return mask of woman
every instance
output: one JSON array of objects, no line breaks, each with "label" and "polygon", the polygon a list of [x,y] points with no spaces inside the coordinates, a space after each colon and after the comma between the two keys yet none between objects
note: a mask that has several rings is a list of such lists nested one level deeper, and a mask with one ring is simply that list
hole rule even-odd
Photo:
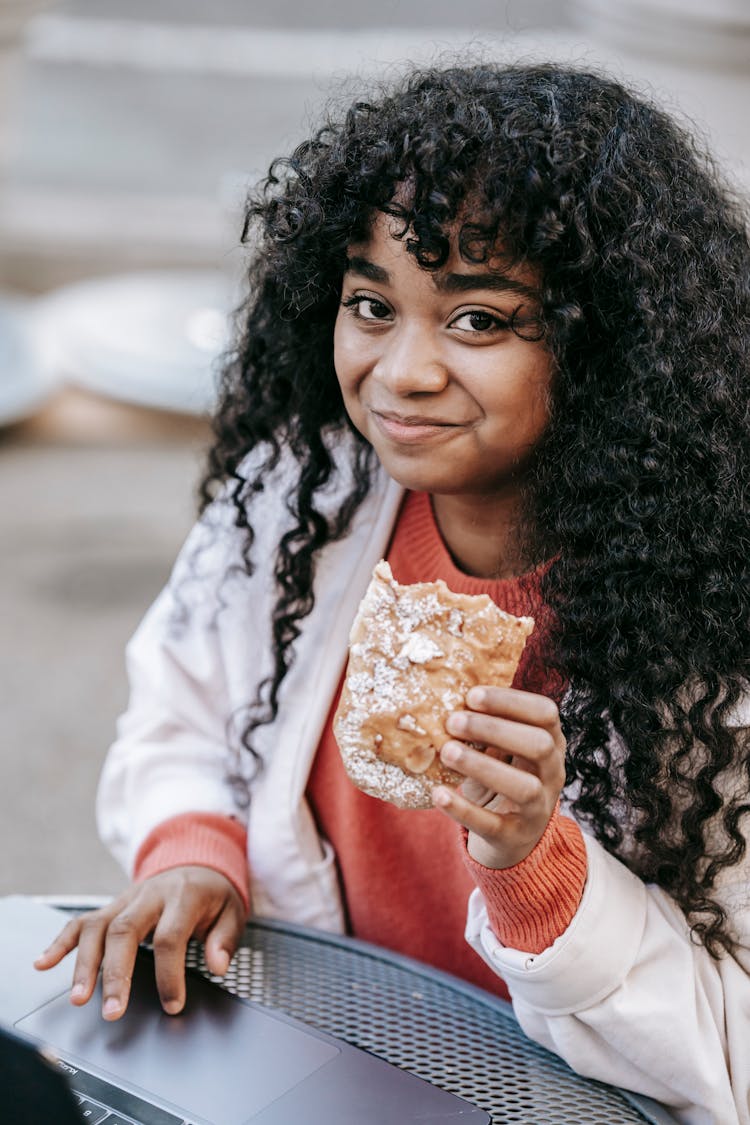
[{"label": "woman", "polygon": [[[748,765],[748,243],[743,216],[692,143],[665,115],[608,79],[564,68],[479,66],[417,72],[324,128],[272,171],[248,209],[247,232],[255,235],[237,348],[229,363],[202,495],[205,509],[167,587],[130,645],[132,699],[104,772],[98,807],[102,834],[134,875],[135,884],[112,905],[69,925],[38,964],[46,969],[78,945],[73,1001],[85,1003],[103,964],[106,1017],[123,1014],[136,943],[154,930],[159,993],[168,1012],[184,1003],[183,950],[191,933],[206,940],[209,967],[225,972],[248,909],[358,934],[510,994],[524,1028],[581,1072],[661,1099],[685,1122],[748,1122],[750,969],[746,836]],[[355,791],[342,773],[331,728],[351,621],[373,565],[384,553],[401,582],[445,578],[454,589],[489,592],[502,608],[535,616],[536,626],[512,689],[470,692],[465,709],[447,717],[443,759],[467,778],[461,792],[436,787],[433,811],[404,813]]]}]

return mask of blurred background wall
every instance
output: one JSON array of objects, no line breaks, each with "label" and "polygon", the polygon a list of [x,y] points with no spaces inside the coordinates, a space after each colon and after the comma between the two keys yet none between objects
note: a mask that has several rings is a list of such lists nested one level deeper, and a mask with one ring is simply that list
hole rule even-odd
[{"label": "blurred background wall", "polygon": [[147,0],[0,0],[0,663],[2,782],[0,789],[0,892],[110,893],[125,880],[98,843],[92,818],[96,777],[126,695],[122,653],[125,641],[162,584],[194,515],[194,488],[207,439],[216,357],[226,339],[227,314],[241,287],[242,259],[238,246],[244,192],[274,158],[303,137],[328,97],[356,88],[356,80],[471,46],[505,59],[553,57],[601,66],[645,89],[706,134],[728,177],[745,193],[750,185],[750,9],[740,0],[477,0],[384,0],[376,7],[333,0]]}]

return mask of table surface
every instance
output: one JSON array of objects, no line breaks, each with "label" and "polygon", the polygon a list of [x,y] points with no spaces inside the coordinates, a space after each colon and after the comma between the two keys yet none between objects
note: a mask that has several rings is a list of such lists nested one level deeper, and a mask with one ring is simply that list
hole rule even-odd
[{"label": "table surface", "polygon": [[579,1077],[561,1059],[530,1041],[521,1030],[508,1004],[462,981],[376,947],[358,941],[275,922],[257,921],[248,925],[241,945],[225,978],[213,977],[206,969],[200,945],[191,942],[187,964],[242,997],[275,1008],[371,1052],[447,1090],[463,1096],[490,1112],[495,1125],[559,1125],[623,1125],[636,1122],[669,1123],[675,1120],[655,1102]]}]

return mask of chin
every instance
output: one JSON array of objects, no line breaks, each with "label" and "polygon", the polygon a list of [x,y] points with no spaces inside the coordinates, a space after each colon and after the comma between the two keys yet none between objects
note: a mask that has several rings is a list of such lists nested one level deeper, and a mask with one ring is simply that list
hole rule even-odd
[{"label": "chin", "polygon": [[391,458],[381,458],[381,464],[390,477],[407,490],[418,492],[427,492],[433,494],[447,494],[463,491],[462,482],[450,468],[445,466],[429,468],[425,466],[411,465],[404,465],[401,461],[397,462]]},{"label": "chin", "polygon": [[471,490],[471,482],[482,466],[474,466],[474,472],[457,471],[457,458],[455,450],[448,450],[439,445],[432,449],[417,445],[399,448],[384,442],[380,434],[358,426],[362,434],[373,447],[382,467],[393,480],[409,491],[436,493],[453,493]]}]

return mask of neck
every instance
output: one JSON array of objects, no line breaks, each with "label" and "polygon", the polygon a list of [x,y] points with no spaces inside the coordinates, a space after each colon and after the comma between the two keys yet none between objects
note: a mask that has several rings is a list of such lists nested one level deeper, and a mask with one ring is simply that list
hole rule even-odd
[{"label": "neck", "polygon": [[518,497],[433,495],[432,500],[435,518],[444,541],[456,565],[465,573],[476,577],[498,579],[515,577],[526,572],[531,564],[522,550],[519,533],[519,514]]}]

